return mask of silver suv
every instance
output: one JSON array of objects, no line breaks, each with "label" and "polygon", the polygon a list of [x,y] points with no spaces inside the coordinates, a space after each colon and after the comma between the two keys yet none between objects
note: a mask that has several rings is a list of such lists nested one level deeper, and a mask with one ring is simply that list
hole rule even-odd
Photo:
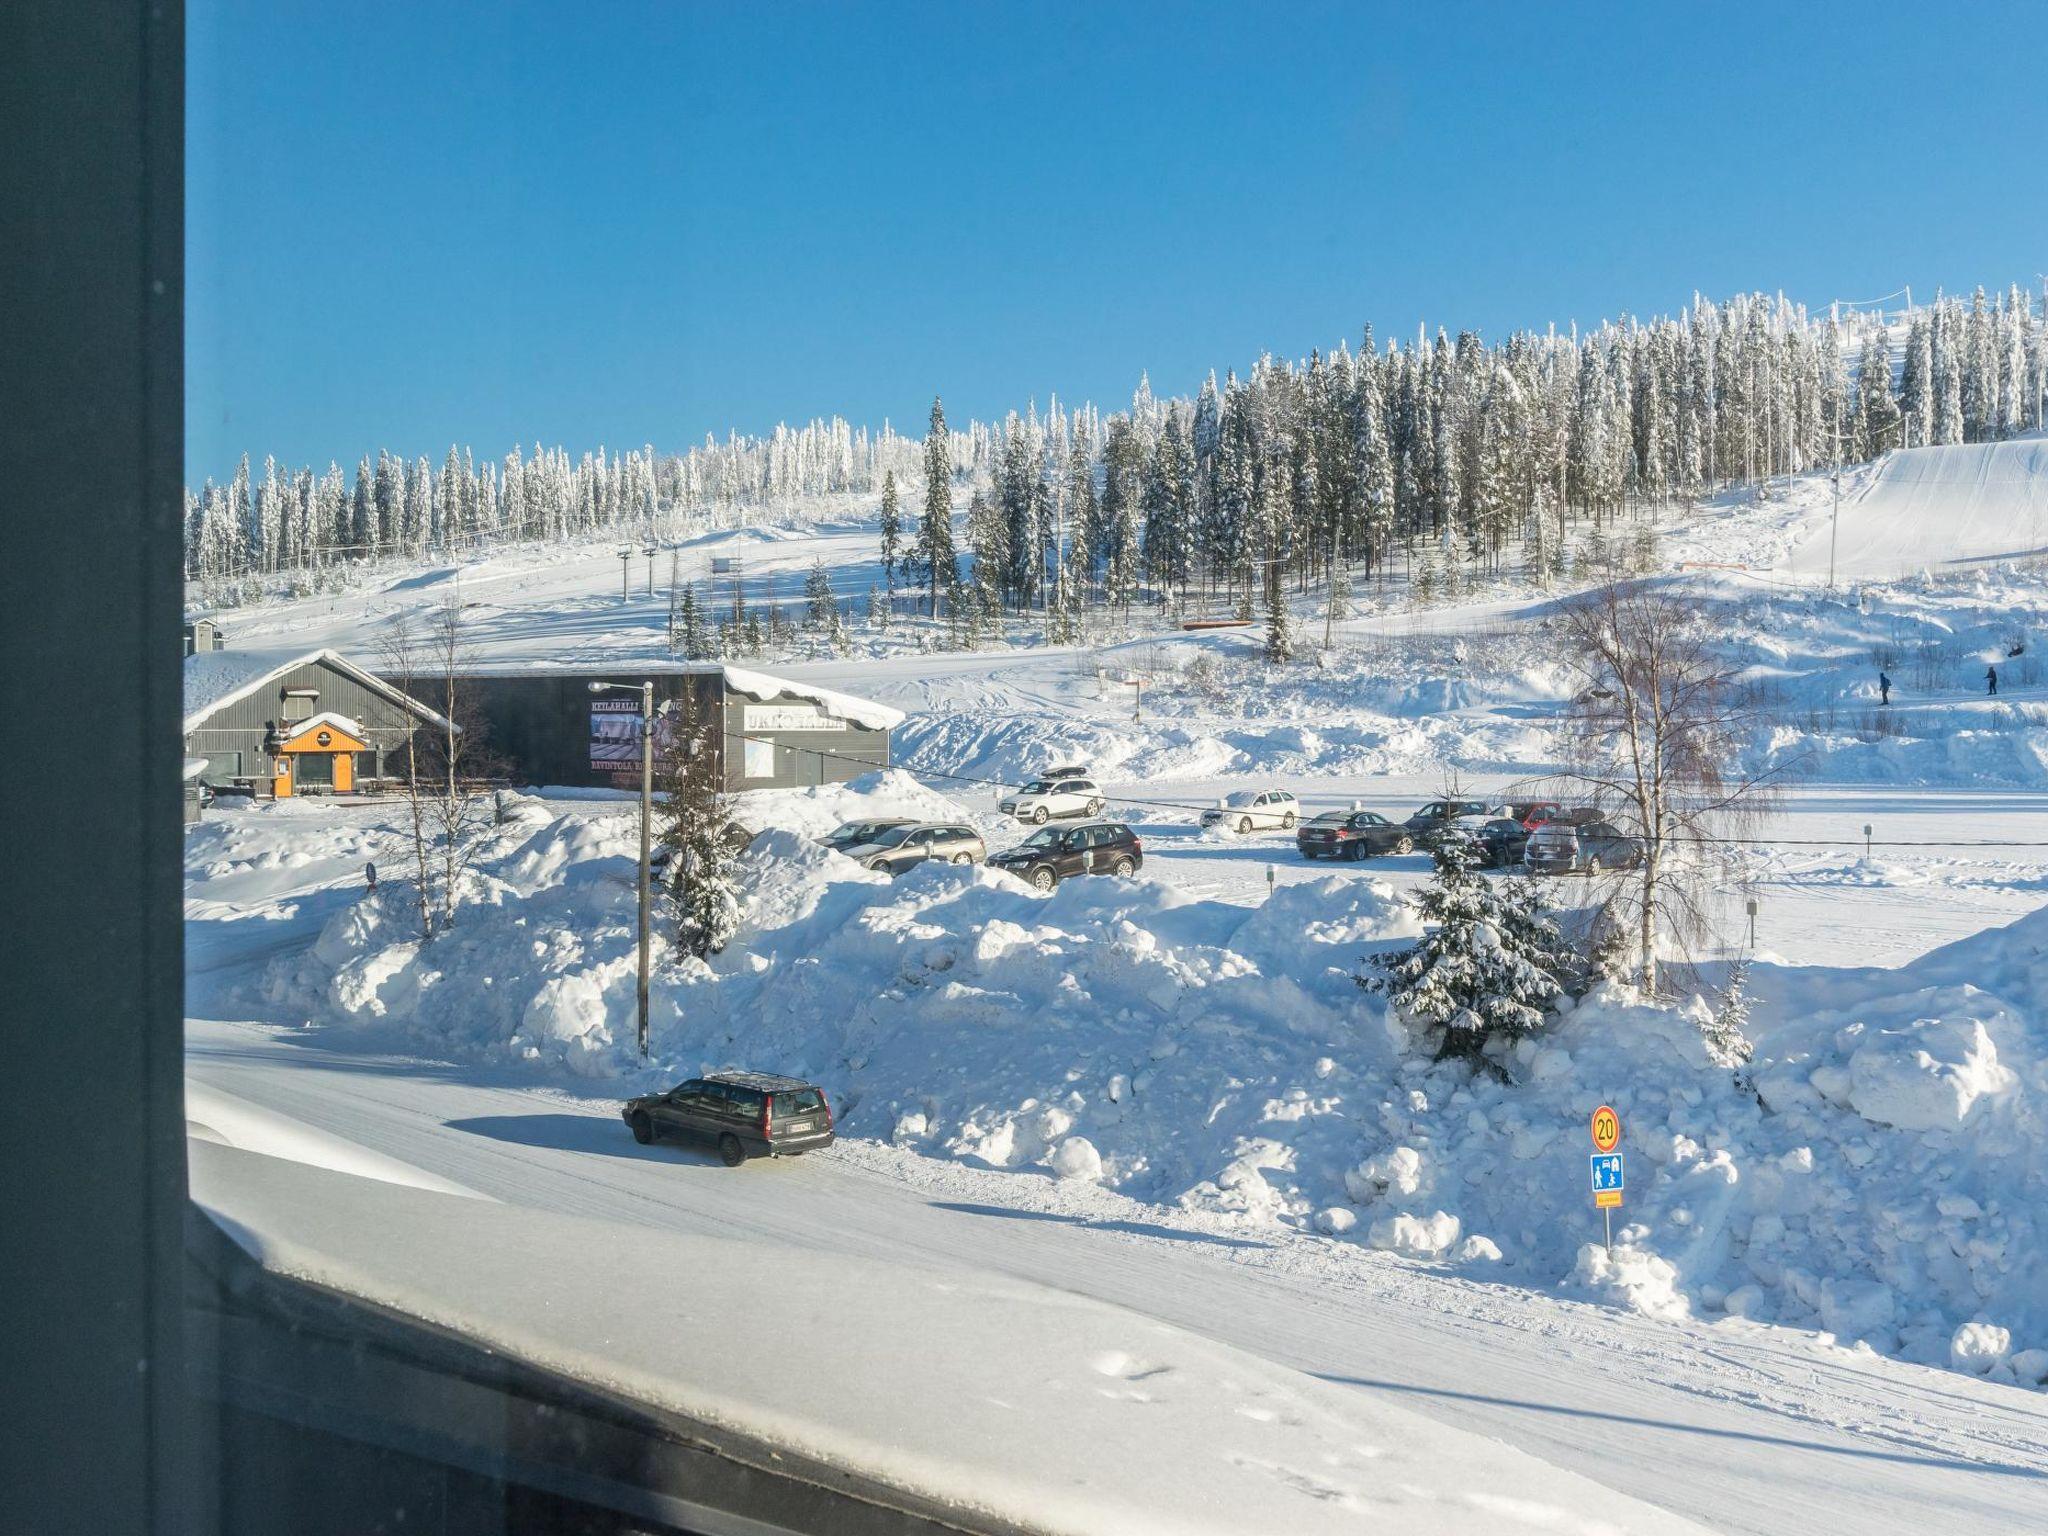
[{"label": "silver suv", "polygon": [[986,856],[984,841],[972,827],[960,823],[908,822],[880,829],[871,841],[842,848],[842,852],[872,870],[897,875],[932,859],[962,866],[983,862]]},{"label": "silver suv", "polygon": [[1014,795],[1002,797],[998,805],[1002,813],[1041,826],[1052,817],[1093,817],[1099,814],[1105,802],[1101,790],[1092,778],[1076,774],[1057,774],[1033,780]]}]

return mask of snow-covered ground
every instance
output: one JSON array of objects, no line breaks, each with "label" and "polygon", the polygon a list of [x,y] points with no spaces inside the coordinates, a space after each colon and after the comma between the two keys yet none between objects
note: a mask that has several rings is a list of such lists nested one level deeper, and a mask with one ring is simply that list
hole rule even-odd
[{"label": "snow-covered ground", "polygon": [[540,1203],[457,1199],[203,1144],[193,1150],[195,1196],[270,1268],[415,1315],[535,1364],[689,1416],[808,1462],[847,1467],[963,1514],[1081,1536],[1199,1536],[1257,1529],[1340,1533],[1389,1519],[1426,1536],[1571,1529],[1682,1536],[1706,1529],[1484,1436],[1428,1418],[1390,1395],[1363,1394],[1141,1314],[991,1270],[822,1251],[796,1231],[767,1242],[561,1212]]},{"label": "snow-covered ground", "polygon": [[[1901,454],[1846,478],[1836,589],[1807,569],[1833,499],[1819,476],[1666,527],[1666,577],[1700,599],[1756,696],[1749,755],[1786,773],[1787,795],[1743,863],[1699,976],[1709,987],[1747,938],[1739,897],[1757,895],[1752,1070],[1740,1081],[1708,1062],[1693,1013],[1596,992],[1521,1054],[1511,1087],[1432,1065],[1353,977],[1368,955],[1416,932],[1404,894],[1427,874],[1420,856],[1336,868],[1299,861],[1289,836],[1201,833],[1198,810],[1231,789],[1286,787],[1312,812],[1353,803],[1403,815],[1448,785],[1490,794],[1542,781],[1563,686],[1542,639],[1556,597],[1501,584],[1435,609],[1367,588],[1315,662],[1269,670],[1246,634],[1137,633],[1091,646],[924,655],[903,635],[857,637],[855,655],[769,666],[903,710],[894,772],[857,785],[750,798],[746,927],[711,967],[660,953],[651,1067],[632,1056],[632,807],[597,796],[509,796],[461,923],[428,951],[407,939],[399,892],[365,895],[361,863],[401,868],[389,811],[337,802],[222,811],[187,836],[194,1076],[223,1120],[276,1156],[343,1166],[330,1137],[362,1149],[355,1173],[403,1183],[380,1159],[513,1204],[753,1242],[772,1235],[867,1258],[931,1260],[1058,1284],[1489,1433],[1716,1528],[2035,1529],[2048,1502],[2048,1019],[2039,954],[2048,942],[2048,682],[2036,671],[2048,576],[2021,562],[2036,502],[1979,494],[1959,515],[1958,568],[1921,574],[1926,485],[1988,480],[1957,458],[1934,470]],[[321,643],[363,654],[390,611],[461,590],[487,660],[631,661],[664,654],[665,598],[619,594],[617,558],[604,546],[380,577],[373,589],[230,614],[232,644]],[[1020,835],[994,812],[998,788],[1058,760],[1087,760],[1146,843],[1140,879],[1075,881],[1042,898],[987,870],[927,869],[891,884],[808,841],[860,809],[966,816],[998,847]],[[633,1148],[614,1116],[623,1092],[725,1064],[809,1072],[833,1092],[847,1137],[828,1159],[728,1175],[686,1155]],[[803,526],[707,536],[705,552],[750,539],[749,570],[827,559],[843,590],[865,590],[874,544],[855,508]],[[1596,1102],[1622,1111],[1631,1182],[1612,1258],[1592,1238],[1583,1125]],[[302,1145],[234,1102],[311,1123]],[[2036,443],[2002,455],[2043,474]]]}]

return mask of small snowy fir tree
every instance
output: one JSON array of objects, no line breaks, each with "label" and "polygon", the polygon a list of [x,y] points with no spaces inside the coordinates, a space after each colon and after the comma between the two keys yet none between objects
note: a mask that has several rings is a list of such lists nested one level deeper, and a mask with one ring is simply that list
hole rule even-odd
[{"label": "small snowy fir tree", "polygon": [[1268,567],[1265,577],[1265,600],[1266,614],[1265,659],[1270,663],[1285,663],[1294,655],[1293,625],[1279,569],[1276,563]]},{"label": "small snowy fir tree", "polygon": [[815,631],[830,630],[835,609],[829,576],[821,559],[814,559],[812,567],[806,577],[805,588],[806,608],[805,627]]},{"label": "small snowy fir tree", "polygon": [[1378,974],[1357,976],[1360,985],[1384,993],[1397,1009],[1416,1022],[1442,1030],[1436,1058],[1466,1058],[1504,1075],[1484,1049],[1492,1040],[1511,1041],[1536,1032],[1561,992],[1572,961],[1533,881],[1486,879],[1476,868],[1477,851],[1470,837],[1450,831],[1435,839],[1432,849],[1434,876],[1419,896],[1420,915],[1431,927],[1415,945],[1372,957]]},{"label": "small snowy fir tree", "polygon": [[709,649],[702,616],[693,587],[686,585],[682,588],[678,611],[678,641],[681,653],[686,659],[695,660],[707,659]]},{"label": "small snowy fir tree", "polygon": [[1738,1069],[1751,1059],[1754,1050],[1747,1037],[1746,1029],[1750,1011],[1750,1000],[1746,991],[1747,961],[1738,959],[1731,965],[1726,988],[1718,1006],[1702,1029],[1710,1056],[1716,1065]]},{"label": "small snowy fir tree", "polygon": [[1419,607],[1429,606],[1435,601],[1438,587],[1436,557],[1433,548],[1425,546],[1415,558],[1411,567],[1410,592],[1412,604]]},{"label": "small snowy fir tree", "polygon": [[688,952],[702,959],[723,949],[737,930],[740,909],[734,887],[735,859],[727,840],[728,821],[716,741],[717,713],[699,709],[687,694],[664,720],[659,736],[657,768],[665,798],[660,841],[673,852],[669,890],[676,909],[678,943]]},{"label": "small snowy fir tree", "polygon": [[900,507],[894,472],[890,470],[885,474],[879,521],[881,567],[888,592],[893,597],[895,580],[900,560],[902,529]]}]

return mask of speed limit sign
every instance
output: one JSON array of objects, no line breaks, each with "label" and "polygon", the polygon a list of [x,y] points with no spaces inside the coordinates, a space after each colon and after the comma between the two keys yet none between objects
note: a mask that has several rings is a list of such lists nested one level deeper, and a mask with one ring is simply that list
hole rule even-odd
[{"label": "speed limit sign", "polygon": [[1592,1117],[1590,1126],[1592,1142],[1596,1150],[1602,1153],[1612,1152],[1620,1141],[1621,1128],[1618,1116],[1612,1108],[1603,1104],[1597,1108]]}]

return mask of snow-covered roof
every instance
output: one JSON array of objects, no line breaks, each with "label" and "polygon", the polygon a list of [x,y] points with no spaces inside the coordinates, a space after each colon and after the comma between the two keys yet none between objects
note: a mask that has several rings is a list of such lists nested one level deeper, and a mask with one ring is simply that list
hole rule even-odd
[{"label": "snow-covered roof", "polygon": [[182,779],[187,782],[197,779],[207,768],[210,760],[206,758],[188,756],[183,759]]},{"label": "snow-covered roof", "polygon": [[723,664],[709,664],[722,672],[727,689],[764,701],[782,695],[808,698],[830,713],[868,729],[890,731],[906,717],[901,711],[839,692],[792,680]]},{"label": "snow-covered roof", "polygon": [[890,731],[905,719],[904,713],[891,707],[801,681],[718,662],[624,661],[617,663],[483,665],[473,669],[476,675],[505,676],[546,675],[611,677],[623,682],[640,678],[720,674],[727,690],[765,702],[780,696],[809,699],[830,714],[869,730]]},{"label": "snow-covered roof", "polygon": [[288,722],[288,729],[279,731],[288,740],[295,740],[324,727],[347,735],[359,741],[368,741],[367,731],[359,722],[339,712],[323,711],[303,720]]},{"label": "snow-covered roof", "polygon": [[388,684],[329,648],[293,652],[228,650],[194,653],[183,660],[183,733],[189,735],[219,710],[250,696],[296,667],[320,661],[400,708],[437,727],[446,728],[449,722],[429,707]]}]

